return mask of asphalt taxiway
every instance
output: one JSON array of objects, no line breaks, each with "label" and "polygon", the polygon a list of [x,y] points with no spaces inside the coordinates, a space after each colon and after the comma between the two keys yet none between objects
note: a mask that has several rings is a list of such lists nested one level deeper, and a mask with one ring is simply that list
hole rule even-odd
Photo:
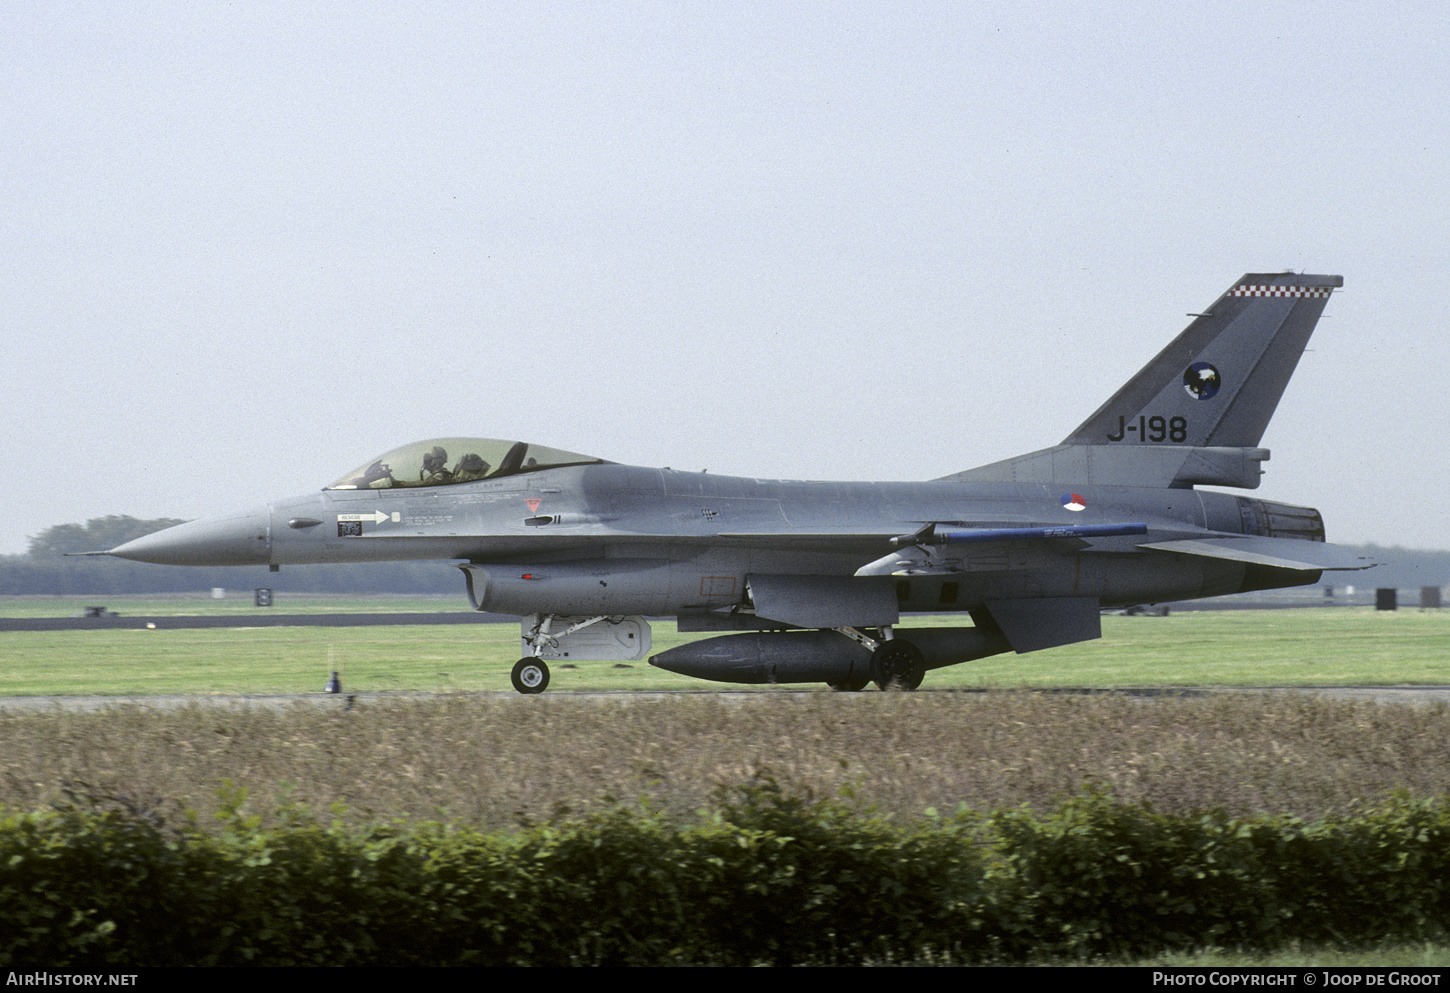
[{"label": "asphalt taxiway", "polygon": [[[167,709],[188,706],[206,706],[224,708],[315,706],[345,709],[364,704],[428,699],[446,694],[419,692],[410,693],[366,692],[334,694],[317,692],[290,694],[170,694],[122,696],[62,695],[0,697],[0,710],[14,712],[55,710],[64,711],[94,711],[117,706]],[[1405,705],[1450,705],[1450,685],[1376,686],[1353,686],[1190,687],[1052,688],[998,691],[962,689],[919,689],[915,693],[972,695],[989,692],[1031,692],[1051,694],[1118,695],[1146,700],[1236,694],[1310,694],[1334,699]],[[825,690],[813,687],[798,689],[779,687],[766,689],[717,689],[572,691],[555,689],[539,697],[522,695],[511,690],[473,691],[467,695],[525,703],[541,699],[602,700],[654,700],[711,695],[729,703],[741,703],[763,695],[807,697]],[[865,691],[860,696],[867,699],[874,691]]]}]

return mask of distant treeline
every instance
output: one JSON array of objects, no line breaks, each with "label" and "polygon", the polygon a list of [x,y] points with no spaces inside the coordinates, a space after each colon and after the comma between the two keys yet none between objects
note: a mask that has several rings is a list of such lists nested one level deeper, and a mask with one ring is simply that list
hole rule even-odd
[{"label": "distant treeline", "polygon": [[[66,553],[109,549],[140,536],[184,522],[173,519],[141,520],[126,516],[111,516],[77,524],[56,525],[31,539],[27,555],[0,556],[0,595],[113,595],[190,592],[212,588],[245,589],[264,587],[293,592],[423,594],[461,593],[463,586],[461,575],[442,561],[285,567],[277,574],[264,567],[227,567],[211,568],[160,566],[103,557],[66,557]],[[1348,547],[1380,563],[1374,570],[1352,573],[1325,573],[1320,585],[1411,588],[1450,585],[1450,552],[1364,545]]]}]

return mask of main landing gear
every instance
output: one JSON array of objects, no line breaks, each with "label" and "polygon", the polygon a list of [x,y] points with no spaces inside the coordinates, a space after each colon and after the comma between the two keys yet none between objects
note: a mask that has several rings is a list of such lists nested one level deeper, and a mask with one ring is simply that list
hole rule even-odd
[{"label": "main landing gear", "polygon": [[[895,638],[890,626],[883,626],[875,637],[862,628],[840,628],[834,629],[860,644],[871,652],[869,663],[869,678],[882,690],[892,689],[915,690],[923,681],[925,670],[925,659],[921,650],[909,642]],[[848,680],[828,684],[832,690],[847,692],[863,690],[868,678],[854,674]]]},{"label": "main landing gear", "polygon": [[925,670],[923,653],[915,646],[899,639],[892,639],[883,642],[872,654],[870,664],[872,679],[881,690],[896,688],[904,690],[916,690],[923,680]]}]

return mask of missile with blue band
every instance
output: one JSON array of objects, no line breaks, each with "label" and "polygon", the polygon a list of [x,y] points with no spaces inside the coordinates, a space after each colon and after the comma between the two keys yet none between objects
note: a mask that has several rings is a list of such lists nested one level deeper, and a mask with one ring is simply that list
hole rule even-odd
[{"label": "missile with blue band", "polygon": [[934,522],[911,535],[901,535],[890,539],[891,546],[897,548],[913,546],[966,544],[981,542],[1105,537],[1146,534],[1148,529],[1145,523],[1127,523],[1092,525],[1069,525],[1015,528],[989,528],[937,530]]}]

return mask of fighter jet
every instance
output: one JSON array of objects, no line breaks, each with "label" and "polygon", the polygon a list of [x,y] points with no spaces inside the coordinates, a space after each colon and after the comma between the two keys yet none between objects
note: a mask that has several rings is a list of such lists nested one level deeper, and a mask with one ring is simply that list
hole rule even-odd
[{"label": "fighter jet", "polygon": [[[1326,570],[1356,570],[1374,564],[1327,543],[1319,511],[1199,487],[1257,488],[1269,452],[1258,444],[1314,328],[1341,276],[1245,274],[1059,445],[925,482],[785,482],[639,467],[521,441],[446,437],[407,445],[370,460],[315,493],[163,530],[101,553],[144,562],[184,565],[282,565],[420,559],[450,560],[462,570],[474,609],[521,616],[521,655],[511,679],[519,693],[541,693],[550,683],[549,660],[640,660],[651,651],[650,618],[675,617],[680,631],[717,634],[652,656],[651,664],[677,673],[732,683],[825,683],[839,690],[917,688],[927,671],[1009,651],[1025,653],[1097,638],[1104,609],[1311,584]],[[904,613],[970,614],[973,626],[899,627]]]}]

